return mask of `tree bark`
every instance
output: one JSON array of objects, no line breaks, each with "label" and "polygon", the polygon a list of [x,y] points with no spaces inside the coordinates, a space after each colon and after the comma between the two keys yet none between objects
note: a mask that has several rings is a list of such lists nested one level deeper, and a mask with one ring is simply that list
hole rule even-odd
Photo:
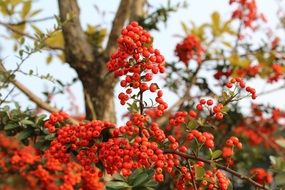
[{"label": "tree bark", "polygon": [[[76,71],[80,80],[81,80],[84,90],[85,101],[86,119],[97,119],[115,122],[116,120],[115,113],[114,94],[114,90],[117,80],[107,71],[106,64],[110,56],[116,49],[117,45],[116,41],[120,34],[120,32],[126,21],[131,15],[132,19],[138,19],[138,14],[141,14],[144,0],[133,1],[129,0],[121,0],[120,4],[117,10],[107,44],[106,48],[102,53],[98,54],[96,50],[93,50],[91,46],[88,42],[80,23],[79,17],[80,11],[76,0],[58,0],[61,21],[64,25],[62,26],[65,45],[65,54],[66,60]],[[138,13],[133,13],[138,11]]]}]

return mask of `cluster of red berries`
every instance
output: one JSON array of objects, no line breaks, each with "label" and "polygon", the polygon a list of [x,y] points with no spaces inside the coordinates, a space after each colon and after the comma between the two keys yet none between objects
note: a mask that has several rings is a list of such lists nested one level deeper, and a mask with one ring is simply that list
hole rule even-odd
[{"label": "cluster of red berries", "polygon": [[188,113],[185,111],[179,111],[177,112],[172,116],[169,118],[169,125],[175,127],[179,126],[187,121],[187,119]]},{"label": "cluster of red berries", "polygon": [[230,136],[230,138],[226,140],[226,143],[222,150],[222,156],[225,158],[230,158],[234,155],[233,148],[236,147],[240,150],[242,149],[242,144],[237,137],[232,136],[231,138]]},{"label": "cluster of red berries", "polygon": [[10,160],[13,167],[11,168],[20,170],[25,169],[29,166],[27,165],[31,165],[41,160],[39,154],[38,156],[36,150],[31,146],[27,146],[25,147],[20,149],[14,152],[14,153]]},{"label": "cluster of red berries", "polygon": [[[100,181],[99,170],[95,169],[93,173],[85,170],[77,163],[72,161],[70,162],[64,163],[55,158],[47,152],[41,154],[38,150],[31,146],[23,146],[13,138],[9,138],[4,135],[0,134],[0,145],[1,149],[0,158],[0,170],[9,173],[15,173],[19,172],[19,176],[25,181],[27,185],[27,189],[35,189],[58,190],[74,190],[77,185],[84,182],[84,187],[83,185],[82,190],[90,190],[94,189],[103,190],[105,185]],[[4,188],[1,183],[1,189]]]},{"label": "cluster of red berries", "polygon": [[188,65],[188,62],[192,59],[194,59],[198,62],[196,63],[201,63],[203,54],[204,54],[205,50],[201,43],[200,38],[193,34],[191,34],[184,38],[182,42],[181,42],[176,45],[175,54],[179,57],[180,61],[181,61],[187,65]]},{"label": "cluster of red berries", "polygon": [[153,74],[162,73],[165,71],[164,61],[164,57],[161,55],[159,50],[153,48],[152,40],[151,35],[140,26],[139,26],[137,22],[133,22],[123,29],[122,28],[121,35],[118,40],[118,44],[119,46],[118,51],[113,54],[111,58],[107,64],[108,70],[114,72],[116,77],[121,76],[125,76],[120,82],[121,87],[126,88],[125,92],[120,92],[118,96],[122,105],[124,105],[129,99],[134,97],[134,89],[138,89],[139,91],[138,95],[142,96],[145,91],[149,91],[153,93],[157,92],[155,100],[158,104],[154,109],[156,116],[160,117],[168,107],[167,103],[163,101],[162,96],[163,94],[156,83],[151,83],[153,78]]},{"label": "cluster of red berries", "polygon": [[203,132],[203,133],[199,131],[194,129],[195,130],[193,130],[187,134],[187,140],[190,141],[191,141],[196,138],[198,142],[204,144],[206,147],[211,149],[214,148],[214,137],[211,133],[207,132]]},{"label": "cluster of red berries", "polygon": [[258,64],[259,65],[250,65],[247,67],[238,68],[235,72],[237,76],[241,78],[250,77],[254,77],[261,72],[262,66]]},{"label": "cluster of red berries", "polygon": [[266,184],[264,183],[268,184],[272,183],[273,179],[272,178],[272,174],[266,171],[265,169],[261,168],[254,168],[250,169],[250,174],[255,176],[252,178],[257,181],[257,182],[261,184]]},{"label": "cluster of red berries", "polygon": [[209,100],[204,99],[200,99],[199,103],[196,105],[196,109],[199,111],[203,111],[205,107],[208,107],[209,110],[211,115],[214,115],[215,119],[220,120],[222,120],[224,115],[223,116],[222,110],[224,106],[222,105],[224,104],[218,103],[217,105],[213,105],[214,103],[212,99],[207,99]]},{"label": "cluster of red berries", "polygon": [[266,21],[266,20],[263,14],[259,15],[257,12],[257,8],[256,1],[254,0],[230,0],[230,4],[236,3],[238,5],[237,9],[233,12],[232,17],[233,18],[235,18],[240,19],[245,27],[253,28],[252,24],[254,24],[252,23],[260,18],[264,21]]},{"label": "cluster of red berries", "polygon": [[51,142],[51,144],[47,151],[50,154],[54,157],[64,162],[68,162],[71,156],[68,150],[69,149],[72,151],[78,152],[77,158],[80,164],[87,169],[92,169],[88,167],[93,163],[99,162],[96,154],[97,149],[95,145],[93,145],[95,140],[101,137],[102,130],[115,127],[115,125],[109,122],[106,122],[95,120],[88,123],[81,123],[78,125],[70,125],[68,124],[64,126],[57,131],[57,138]]},{"label": "cluster of red berries", "polygon": [[[251,107],[252,108],[251,112],[252,112],[251,116],[248,118],[246,124],[243,119],[235,128],[234,131],[236,134],[240,134],[246,137],[251,145],[254,146],[262,144],[265,148],[272,148],[278,151],[279,150],[279,146],[278,145],[274,143],[277,139],[275,135],[274,135],[278,129],[279,128],[285,124],[281,121],[285,118],[285,114],[279,109],[275,108],[271,108],[267,106],[263,107],[260,105],[253,104]],[[263,114],[266,112],[268,114]]]},{"label": "cluster of red berries", "polygon": [[227,79],[228,78],[232,75],[233,71],[230,69],[224,71],[222,70],[217,70],[215,74],[214,73],[214,77],[216,80],[220,80],[224,75]]},{"label": "cluster of red berries", "polygon": [[256,90],[253,88],[249,86],[246,86],[246,84],[242,79],[238,78],[234,78],[230,80],[230,81],[226,83],[226,87],[230,89],[231,88],[235,85],[233,84],[238,84],[239,87],[243,89],[245,88],[246,91],[251,94],[251,98],[254,99],[256,99],[257,95],[256,94]]},{"label": "cluster of red berries", "polygon": [[218,170],[216,173],[217,180],[219,185],[220,190],[227,190],[230,184],[230,181],[227,177],[222,171]]},{"label": "cluster of red berries", "polygon": [[64,112],[54,112],[50,114],[49,119],[45,122],[44,127],[47,128],[49,133],[54,133],[56,130],[56,125],[57,123],[61,123],[65,121],[70,116]]},{"label": "cluster of red berries", "polygon": [[130,142],[124,138],[118,138],[110,139],[105,143],[101,143],[100,146],[99,158],[102,163],[108,174],[113,174],[120,171],[123,176],[128,176],[137,168],[144,167],[148,168],[153,167],[157,170],[154,176],[155,180],[160,182],[164,180],[163,169],[170,172],[174,166],[179,164],[179,160],[175,159],[173,155],[169,155],[163,154],[162,150],[158,148],[158,144],[154,142],[149,142],[147,137],[141,137],[137,136],[134,140],[134,142]]},{"label": "cluster of red berries", "polygon": [[271,73],[268,79],[268,81],[272,83],[273,82],[275,82],[279,80],[282,76],[283,74],[283,78],[284,77],[283,73],[284,74],[282,66],[279,64],[276,63],[272,64],[272,72],[273,70],[272,75]]},{"label": "cluster of red berries", "polygon": [[[149,134],[157,140],[158,142],[162,142],[166,137],[166,136],[163,130],[159,128],[159,125],[157,123],[153,122],[152,124],[151,122],[149,129],[150,129]],[[147,139],[148,138],[151,137],[146,135]]]},{"label": "cluster of red berries", "polygon": [[107,64],[108,70],[114,72],[116,77],[121,76],[125,76],[123,80],[120,83],[122,87],[127,88],[125,93],[120,93],[119,98],[123,104],[127,101],[132,93],[132,89],[138,89],[143,92],[147,90],[152,90],[150,91],[155,92],[157,88],[156,88],[155,84],[150,85],[148,84],[153,78],[153,74],[157,74],[158,72],[163,73],[165,69],[164,64],[164,57],[160,54],[159,50],[153,48],[151,35],[140,26],[139,26],[137,22],[133,22],[121,31],[121,35],[118,40],[118,44],[119,46],[118,51],[112,54],[111,58]]},{"label": "cluster of red berries", "polygon": [[174,176],[179,178],[175,181],[175,189],[181,190],[188,189],[193,189],[193,187],[191,183],[189,183],[195,176],[195,172],[196,168],[203,167],[204,167],[204,163],[200,161],[197,161],[196,163],[191,166],[191,172],[190,169],[188,167],[184,166],[180,166],[179,169],[173,172],[172,173],[173,177]]}]

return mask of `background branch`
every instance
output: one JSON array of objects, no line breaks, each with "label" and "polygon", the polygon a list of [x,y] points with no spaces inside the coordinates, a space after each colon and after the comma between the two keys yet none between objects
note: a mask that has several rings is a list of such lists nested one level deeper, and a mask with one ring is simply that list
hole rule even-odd
[{"label": "background branch", "polygon": [[[53,107],[44,101],[36,95],[24,85],[15,79],[11,79],[9,72],[6,70],[2,63],[0,63],[0,73],[6,78],[16,87],[23,93],[33,102],[39,107],[51,113],[54,112],[58,112],[62,111],[58,109],[54,107]],[[80,123],[76,120],[72,118],[69,118],[69,121],[73,124],[77,124]]]},{"label": "background branch", "polygon": [[[1,25],[12,32],[16,33],[17,34],[28,38],[32,40],[40,42],[38,41],[40,40],[30,34],[26,33],[23,31],[17,29],[13,27],[13,23],[11,26],[11,24],[0,21],[0,25]],[[45,43],[46,42],[43,42],[46,47],[53,50],[59,50],[63,51],[64,49],[60,47]]]}]

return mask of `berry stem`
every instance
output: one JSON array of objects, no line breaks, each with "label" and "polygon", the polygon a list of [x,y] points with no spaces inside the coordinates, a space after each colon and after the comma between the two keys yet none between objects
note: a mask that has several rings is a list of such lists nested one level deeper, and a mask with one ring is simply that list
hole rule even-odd
[{"label": "berry stem", "polygon": [[191,181],[194,188],[194,190],[197,190],[197,186],[195,181],[195,177],[192,172],[191,164],[190,159],[187,159],[187,161],[190,173],[191,177]]},{"label": "berry stem", "polygon": [[139,102],[140,110],[140,114],[143,115],[144,106],[143,101],[143,91],[141,91],[139,92],[140,98]]}]

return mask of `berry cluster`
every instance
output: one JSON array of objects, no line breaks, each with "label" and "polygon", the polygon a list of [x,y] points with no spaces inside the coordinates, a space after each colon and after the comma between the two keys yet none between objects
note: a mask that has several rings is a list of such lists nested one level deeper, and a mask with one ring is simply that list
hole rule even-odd
[{"label": "berry cluster", "polygon": [[231,138],[230,136],[230,138],[226,140],[226,143],[222,150],[222,156],[227,159],[229,159],[234,155],[233,148],[236,147],[240,150],[242,149],[242,144],[237,137],[232,136]]},{"label": "berry cluster", "polygon": [[87,123],[81,123],[78,125],[70,125],[68,124],[64,126],[57,131],[57,138],[51,142],[51,144],[47,151],[50,154],[54,157],[64,162],[68,162],[70,159],[69,149],[74,152],[78,152],[77,158],[79,162],[83,166],[88,170],[92,168],[88,167],[93,163],[97,163],[98,161],[96,154],[97,149],[96,144],[94,146],[94,141],[100,138],[102,130],[109,128],[113,128],[115,125],[111,123],[94,120],[94,121]]},{"label": "berry cluster", "polygon": [[195,35],[193,34],[191,34],[184,38],[182,42],[181,42],[176,45],[175,54],[179,57],[180,61],[181,61],[187,65],[188,65],[188,62],[192,59],[194,59],[198,62],[196,63],[201,63],[203,54],[204,54],[205,50],[201,43],[199,38]]},{"label": "berry cluster", "polygon": [[210,110],[210,115],[213,115],[217,120],[221,120],[223,119],[223,115],[222,110],[224,106],[222,105],[224,104],[218,103],[217,105],[213,105],[214,103],[212,99],[204,100],[206,99],[200,99],[199,103],[196,105],[196,109],[199,111],[203,111],[205,109],[203,108],[208,108],[209,112]]},{"label": "berry cluster", "polygon": [[238,5],[237,9],[233,12],[232,16],[233,20],[235,18],[240,19],[245,27],[253,28],[253,22],[257,21],[260,17],[263,21],[266,21],[265,17],[261,13],[260,16],[257,12],[257,8],[256,1],[254,0],[230,0],[230,4],[236,3]]},{"label": "berry cluster", "polygon": [[[284,112],[279,109],[270,107],[268,106],[264,106],[253,104],[251,107],[251,114],[246,123],[242,119],[235,128],[234,131],[235,133],[243,136],[247,138],[251,146],[263,145],[263,147],[268,148],[272,148],[276,150],[277,151],[281,151],[282,148],[277,144],[275,143],[277,138],[276,137],[276,132],[280,127],[284,125],[284,122],[282,121],[285,117],[285,116]],[[266,112],[268,114],[263,114]]]},{"label": "berry cluster", "polygon": [[193,130],[187,134],[187,140],[190,141],[191,141],[196,138],[198,142],[204,144],[206,147],[211,149],[214,148],[214,137],[211,133],[205,132],[202,133],[197,130]]},{"label": "berry cluster", "polygon": [[272,64],[272,72],[273,70],[272,75],[271,73],[268,79],[269,82],[275,82],[279,80],[282,76],[284,74],[282,66],[279,64],[276,63]]},{"label": "berry cluster", "polygon": [[[0,176],[2,177],[4,171],[5,176],[8,173],[19,173],[20,176],[16,175],[17,179],[23,178],[21,180],[25,181],[27,185],[27,189],[61,190],[73,190],[81,183],[85,183],[81,190],[90,190],[94,189],[103,190],[105,185],[100,181],[100,177],[98,169],[94,169],[93,173],[85,170],[78,164],[72,161],[67,163],[61,162],[46,152],[42,155],[38,150],[31,146],[23,146],[13,138],[9,138],[4,135],[0,134],[0,145],[1,149],[0,158]],[[4,187],[1,183],[1,189],[5,189],[5,184]]]},{"label": "berry cluster", "polygon": [[56,125],[57,123],[61,123],[65,121],[70,116],[64,112],[56,112],[52,113],[49,117],[49,119],[45,122],[44,127],[47,128],[49,133],[54,133],[56,130]]},{"label": "berry cluster", "polygon": [[193,176],[195,179],[195,170],[200,168],[204,167],[204,163],[200,161],[197,161],[196,163],[191,166],[191,171],[188,167],[184,166],[180,166],[179,170],[172,172],[172,175],[176,177],[178,176],[178,178],[175,183],[175,189],[181,190],[188,189],[193,189],[193,186],[188,186],[192,183],[188,183],[193,179]]},{"label": "berry cluster", "polygon": [[124,176],[128,176],[137,168],[144,167],[148,168],[150,167],[154,167],[156,171],[154,177],[155,180],[161,182],[164,180],[163,170],[170,172],[172,171],[174,166],[178,166],[179,162],[177,158],[173,155],[169,154],[164,154],[162,150],[158,148],[158,144],[154,142],[150,142],[147,137],[141,137],[137,136],[132,143],[126,139],[122,138],[118,138],[110,139],[105,143],[101,143],[100,146],[99,158],[101,162],[106,170],[108,174],[113,174],[119,172]]},{"label": "berry cluster", "polygon": [[265,169],[261,168],[254,168],[250,169],[250,174],[255,176],[253,177],[258,183],[263,184],[267,183],[268,184],[272,183],[273,179],[272,178],[272,174],[266,171]]},{"label": "berry cluster", "polygon": [[251,98],[254,99],[256,99],[257,95],[256,94],[256,90],[253,88],[249,86],[246,86],[246,84],[242,79],[238,78],[234,78],[232,79],[228,82],[226,83],[226,87],[230,89],[231,88],[234,86],[235,83],[237,87],[238,86],[243,89],[245,88],[246,91],[251,94]]},{"label": "berry cluster", "polygon": [[219,71],[217,67],[217,70],[215,74],[214,73],[214,77],[216,80],[220,80],[224,75],[225,78],[229,78],[232,74],[234,72],[230,69],[219,69]]},{"label": "berry cluster", "polygon": [[162,115],[167,108],[167,104],[163,101],[162,96],[163,95],[162,91],[156,91],[159,89],[156,83],[151,83],[153,78],[153,74],[162,73],[165,71],[164,61],[164,57],[161,55],[159,50],[153,48],[152,39],[151,35],[140,26],[139,26],[137,22],[133,22],[121,31],[121,35],[118,40],[118,44],[119,46],[118,51],[112,54],[111,58],[107,64],[108,70],[115,73],[114,74],[116,77],[121,76],[125,76],[120,82],[121,87],[126,88],[125,92],[120,92],[118,96],[122,105],[124,105],[130,98],[134,98],[134,89],[138,89],[140,91],[136,94],[141,97],[145,91],[149,91],[153,93],[157,92],[155,100],[158,104],[155,109],[155,112],[158,117]]},{"label": "berry cluster", "polygon": [[220,190],[227,190],[230,184],[230,182],[228,178],[226,176],[222,171],[218,170],[216,173],[216,175],[218,182]]}]

